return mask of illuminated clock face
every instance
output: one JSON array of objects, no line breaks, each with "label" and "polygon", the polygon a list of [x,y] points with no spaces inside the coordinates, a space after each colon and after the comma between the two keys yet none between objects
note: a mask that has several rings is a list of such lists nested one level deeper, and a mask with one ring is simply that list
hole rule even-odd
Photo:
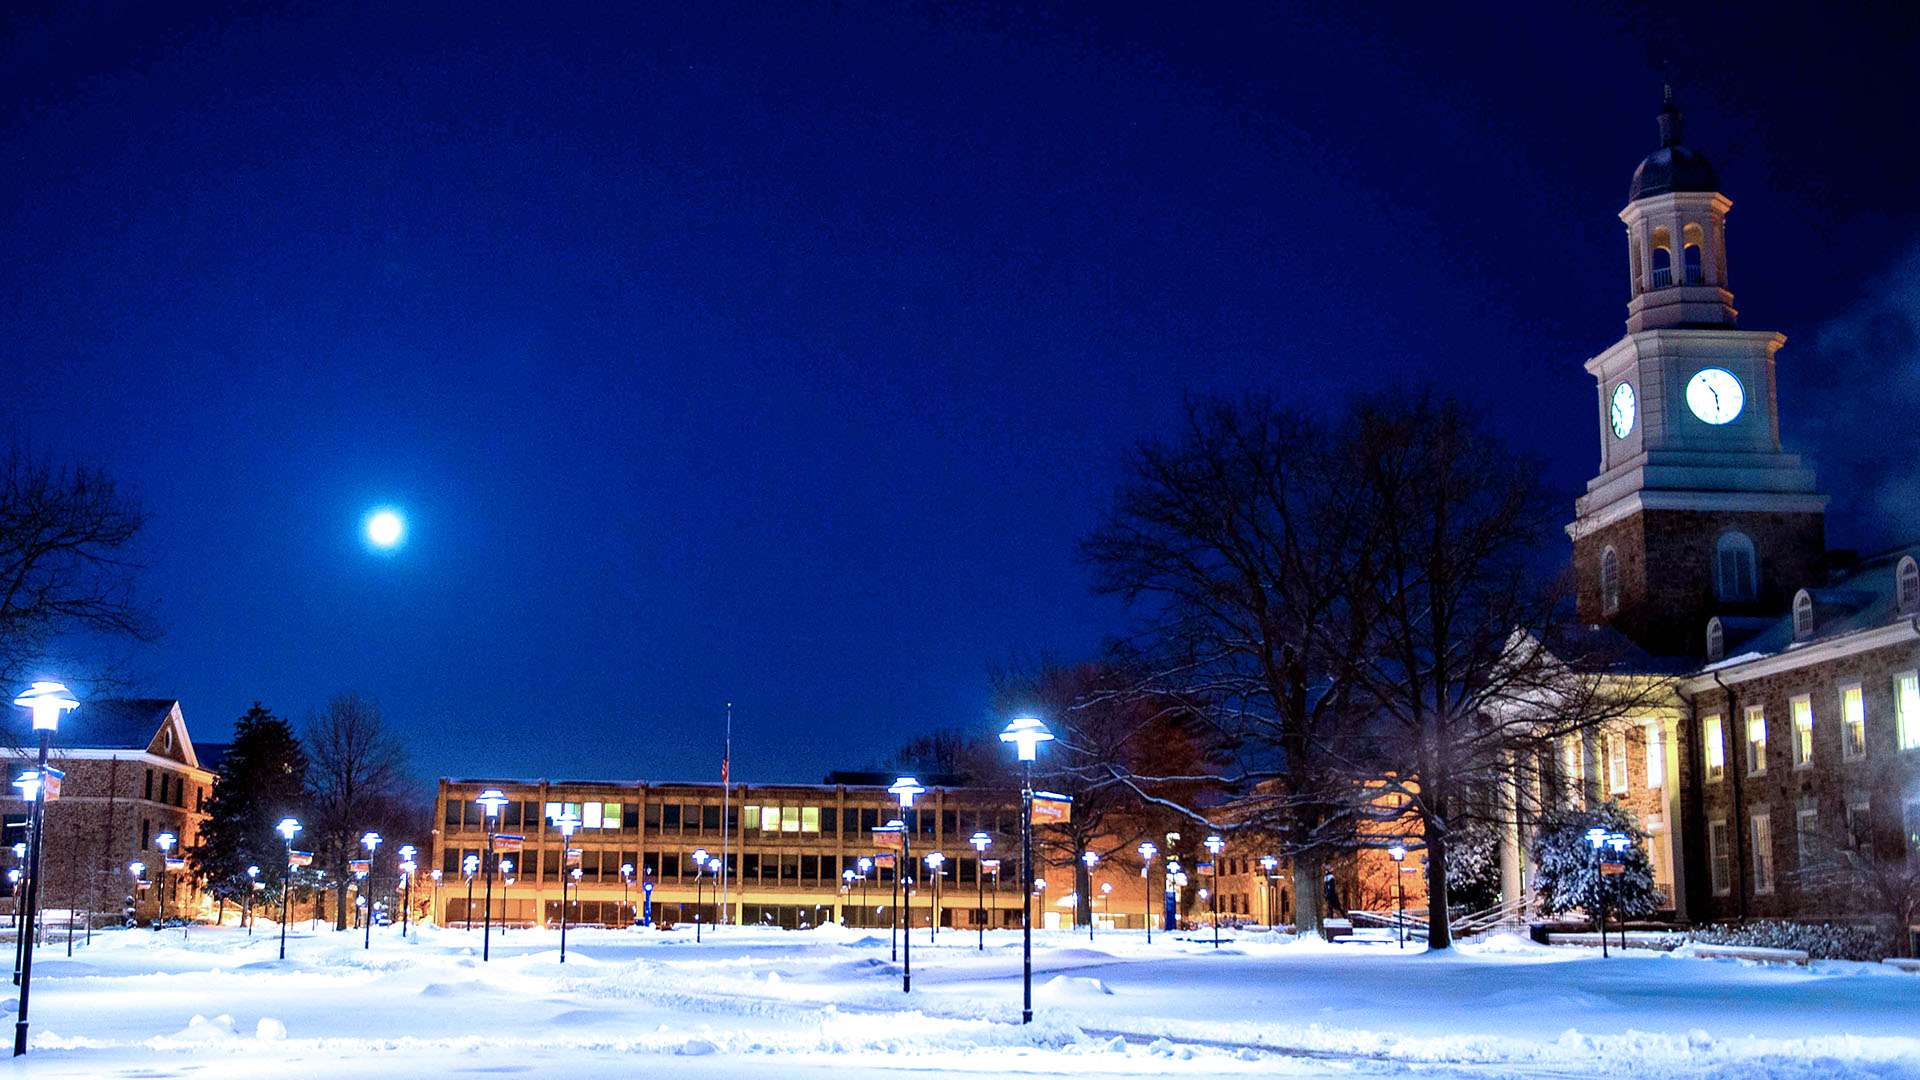
[{"label": "illuminated clock face", "polygon": [[1611,426],[1616,438],[1624,439],[1633,429],[1636,418],[1636,401],[1634,389],[1629,382],[1621,382],[1616,388],[1611,399]]},{"label": "illuminated clock face", "polygon": [[1686,401],[1690,410],[1701,420],[1711,425],[1722,425],[1734,420],[1742,411],[1744,403],[1744,391],[1738,379],[1728,371],[1718,368],[1707,368],[1696,373],[1689,381],[1686,388]]}]

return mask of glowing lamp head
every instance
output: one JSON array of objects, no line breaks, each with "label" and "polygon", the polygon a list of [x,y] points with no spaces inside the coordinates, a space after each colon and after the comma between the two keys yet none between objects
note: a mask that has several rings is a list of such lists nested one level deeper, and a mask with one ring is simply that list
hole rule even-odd
[{"label": "glowing lamp head", "polygon": [[489,822],[498,818],[502,809],[509,801],[499,789],[487,789],[474,799],[482,808],[486,818]]},{"label": "glowing lamp head", "polygon": [[[12,781],[12,785],[20,790],[22,800],[30,803],[37,800],[41,785],[41,778],[39,772],[35,770],[28,770]],[[24,855],[24,845],[16,845],[16,855]]]},{"label": "glowing lamp head", "polygon": [[843,871],[841,875],[843,881],[850,884],[857,879],[858,875],[852,868]]},{"label": "glowing lamp head", "polygon": [[943,853],[936,851],[925,856],[925,861],[928,866],[937,870],[945,862],[945,857]]},{"label": "glowing lamp head", "polygon": [[634,869],[632,863],[623,863],[620,868],[620,872],[623,878],[631,879]]},{"label": "glowing lamp head", "polygon": [[1038,746],[1042,743],[1053,740],[1054,736],[1044,723],[1034,717],[1020,717],[1010,722],[998,737],[1002,742],[1016,744],[1018,760],[1028,762],[1036,760]]},{"label": "glowing lamp head", "polygon": [[16,858],[24,858],[27,851],[27,845],[23,842],[12,845],[12,852]]},{"label": "glowing lamp head", "polygon": [[257,878],[260,872],[260,868],[256,865],[250,865],[247,869],[247,873],[250,878]]},{"label": "glowing lamp head", "polygon": [[31,710],[32,730],[53,732],[57,729],[61,713],[77,707],[78,703],[63,684],[50,681],[38,681],[13,701],[15,705]]},{"label": "glowing lamp head", "polygon": [[412,859],[418,851],[414,845],[408,844],[403,846],[398,849],[399,855],[404,859]]},{"label": "glowing lamp head", "polygon": [[915,798],[926,790],[914,776],[899,776],[888,789],[889,793],[895,795],[898,800],[900,806],[903,810],[912,808]]},{"label": "glowing lamp head", "polygon": [[1101,891],[1103,894],[1111,894],[1113,887],[1111,883],[1102,883],[1101,887]]},{"label": "glowing lamp head", "polygon": [[569,873],[570,878],[577,883],[583,877],[583,872],[581,868],[575,867]]},{"label": "glowing lamp head", "polygon": [[281,820],[276,826],[276,830],[289,845],[292,841],[295,835],[302,830],[302,826],[296,819],[289,817]]},{"label": "glowing lamp head", "polygon": [[1224,848],[1224,841],[1218,834],[1208,835],[1203,844],[1211,854],[1218,855]]},{"label": "glowing lamp head", "polygon": [[164,853],[169,852],[177,841],[176,836],[170,832],[160,832],[154,839],[155,844]]},{"label": "glowing lamp head", "polygon": [[370,831],[362,835],[360,842],[370,853],[375,851],[379,845],[383,842],[383,838],[376,832]]},{"label": "glowing lamp head", "polygon": [[564,838],[570,838],[579,828],[581,824],[581,819],[570,811],[556,818],[554,822],[561,832]]},{"label": "glowing lamp head", "polygon": [[991,845],[991,838],[989,834],[983,831],[976,831],[969,839],[969,843],[976,848],[977,851],[984,852]]},{"label": "glowing lamp head", "polygon": [[1594,827],[1589,829],[1585,835],[1589,843],[1597,850],[1605,844],[1608,830],[1598,827]]},{"label": "glowing lamp head", "polygon": [[[1391,859],[1397,863],[1403,861],[1407,853],[1407,849],[1402,845],[1398,844],[1394,844],[1387,849],[1387,853]],[[1263,860],[1263,864],[1267,862],[1272,860]]]},{"label": "glowing lamp head", "polygon": [[1618,852],[1623,852],[1632,845],[1632,840],[1628,835],[1618,832],[1610,832],[1606,838],[1608,845],[1613,847]]},{"label": "glowing lamp head", "polygon": [[[1265,871],[1272,873],[1276,867],[1278,860],[1274,857],[1269,855],[1261,858],[1260,863]],[[1396,860],[1404,856],[1404,848],[1399,856],[1394,856]]]},{"label": "glowing lamp head", "polygon": [[499,864],[502,875],[513,873],[514,864],[512,859],[502,859]]},{"label": "glowing lamp head", "polygon": [[443,884],[444,874],[440,868],[436,868],[430,871],[430,877],[436,887],[438,887]]},{"label": "glowing lamp head", "polygon": [[146,868],[144,862],[134,861],[129,864],[128,868],[133,877],[138,878],[143,874]]},{"label": "glowing lamp head", "polygon": [[709,853],[704,849],[696,849],[693,853],[692,857],[696,864],[704,867],[709,859]]},{"label": "glowing lamp head", "polygon": [[406,874],[410,876],[417,870],[417,863],[411,859],[407,859],[400,864],[400,869]]},{"label": "glowing lamp head", "polygon": [[1090,869],[1099,861],[1100,856],[1092,850],[1087,850],[1081,857],[1086,866]]},{"label": "glowing lamp head", "polygon": [[721,870],[722,862],[719,857],[715,856],[710,858],[707,865],[709,869],[716,874]]},{"label": "glowing lamp head", "polygon": [[366,522],[367,539],[373,546],[383,549],[390,549],[398,546],[404,537],[405,527],[404,519],[397,513],[391,510],[380,510],[371,515]]},{"label": "glowing lamp head", "polygon": [[480,861],[478,854],[468,854],[463,858],[462,863],[463,872],[470,877],[478,871]]},{"label": "glowing lamp head", "polygon": [[870,871],[873,865],[873,860],[869,857],[861,857],[856,864],[860,873],[863,875]]}]

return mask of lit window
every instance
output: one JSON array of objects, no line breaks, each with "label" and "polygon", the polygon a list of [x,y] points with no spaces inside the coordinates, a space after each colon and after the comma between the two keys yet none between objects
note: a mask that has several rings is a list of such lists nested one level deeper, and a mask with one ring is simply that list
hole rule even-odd
[{"label": "lit window", "polygon": [[780,832],[781,815],[779,806],[762,806],[761,811],[761,829],[765,832]]},{"label": "lit window", "polygon": [[1859,683],[1844,685],[1840,690],[1843,760],[1858,760],[1866,755],[1863,690]]},{"label": "lit window", "polygon": [[800,808],[794,806],[780,807],[780,831],[785,832],[800,832]]},{"label": "lit window", "polygon": [[1716,594],[1722,601],[1739,602],[1751,601],[1756,594],[1757,586],[1756,558],[1752,542],[1745,534],[1735,531],[1721,535],[1716,548]]},{"label": "lit window", "polygon": [[1813,759],[1813,732],[1814,718],[1810,696],[1803,694],[1794,696],[1790,702],[1794,734],[1793,743],[1794,767],[1799,768],[1810,767]]},{"label": "lit window", "polygon": [[1899,562],[1897,568],[1897,582],[1896,593],[1897,605],[1903,614],[1913,614],[1920,605],[1920,564],[1911,556],[1905,556]]},{"label": "lit window", "polygon": [[1804,640],[1814,635],[1814,609],[1812,596],[1803,588],[1795,596],[1792,611],[1794,633],[1796,640]]},{"label": "lit window", "polygon": [[1708,843],[1712,889],[1715,895],[1725,895],[1731,892],[1731,859],[1727,823],[1723,821],[1711,821],[1708,830]]},{"label": "lit window", "polygon": [[1614,794],[1624,794],[1628,788],[1626,736],[1624,732],[1617,732],[1608,736],[1608,775],[1610,792]]},{"label": "lit window", "polygon": [[1569,789],[1577,788],[1584,778],[1583,761],[1584,757],[1582,744],[1578,736],[1568,738],[1563,742],[1562,753],[1562,772]]},{"label": "lit window", "polygon": [[601,814],[602,804],[598,802],[589,802],[584,804],[581,825],[582,829],[592,829],[597,830],[602,827],[602,818]]},{"label": "lit window", "polygon": [[1661,726],[1656,722],[1644,726],[1646,749],[1646,765],[1647,785],[1651,790],[1664,787],[1665,763]]},{"label": "lit window", "polygon": [[1920,673],[1909,671],[1895,676],[1896,718],[1898,748],[1905,750],[1920,748]]},{"label": "lit window", "polygon": [[623,825],[623,804],[612,802],[603,803],[603,829],[620,829]]},{"label": "lit window", "polygon": [[1718,715],[1710,715],[1703,720],[1703,740],[1707,779],[1711,781],[1721,780],[1724,776],[1726,755],[1722,718]]},{"label": "lit window", "polygon": [[1753,885],[1755,894],[1772,893],[1774,883],[1773,858],[1769,813],[1754,813],[1751,818]]},{"label": "lit window", "polygon": [[1746,709],[1747,767],[1749,775],[1760,775],[1766,772],[1766,756],[1767,736],[1766,725],[1763,708],[1758,705]]},{"label": "lit window", "polygon": [[1603,550],[1600,561],[1600,586],[1603,615],[1613,615],[1619,611],[1619,562],[1617,552],[1610,546]]},{"label": "lit window", "polygon": [[805,832],[820,832],[820,809],[816,807],[803,807],[801,810],[800,831]]},{"label": "lit window", "polygon": [[544,805],[544,816],[547,821],[556,821],[561,815],[561,808],[562,804],[558,802],[546,802]]}]

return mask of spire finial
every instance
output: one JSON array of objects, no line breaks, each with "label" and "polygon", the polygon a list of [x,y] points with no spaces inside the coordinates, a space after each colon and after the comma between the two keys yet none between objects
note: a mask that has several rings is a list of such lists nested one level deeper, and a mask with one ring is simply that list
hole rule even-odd
[{"label": "spire finial", "polygon": [[1658,117],[1658,124],[1663,148],[1680,144],[1682,131],[1682,117],[1675,103],[1670,65],[1663,65],[1664,70],[1663,89],[1663,108]]}]

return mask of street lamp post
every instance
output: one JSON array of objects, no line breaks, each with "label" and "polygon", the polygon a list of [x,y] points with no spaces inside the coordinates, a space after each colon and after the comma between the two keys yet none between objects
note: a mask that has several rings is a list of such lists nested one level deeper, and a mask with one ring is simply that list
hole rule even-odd
[{"label": "street lamp post", "polygon": [[287,857],[283,874],[283,908],[280,930],[279,958],[285,960],[286,933],[290,910],[291,876],[294,866],[294,861],[292,844],[294,835],[303,829],[301,825],[296,819],[290,817],[282,819],[275,828],[284,839],[287,850]]},{"label": "street lamp post", "polygon": [[1278,861],[1274,856],[1268,855],[1260,859],[1265,886],[1268,918],[1267,925],[1270,931],[1277,929],[1278,909],[1278,894],[1276,869]]},{"label": "street lamp post", "polygon": [[1100,889],[1103,908],[1103,913],[1108,914],[1111,918],[1111,902],[1110,897],[1113,887],[1112,882],[1103,882]]},{"label": "street lamp post", "polygon": [[1396,843],[1388,848],[1389,856],[1395,864],[1395,871],[1397,902],[1396,937],[1399,948],[1405,949],[1405,901],[1404,880],[1401,875],[1407,851],[1403,844]]},{"label": "street lamp post", "polygon": [[[915,777],[900,775],[888,790],[897,797],[901,813],[902,830],[900,834],[902,839],[901,873],[913,865],[911,850],[912,829],[907,826],[907,814],[912,808],[914,798],[925,791]],[[903,993],[911,992],[911,933],[902,933]]]},{"label": "street lamp post", "polygon": [[874,865],[873,858],[863,856],[858,859],[856,864],[859,874],[862,890],[862,925],[866,927],[871,916],[869,886],[869,875]]},{"label": "street lamp post", "polygon": [[701,942],[703,918],[703,888],[709,853],[704,849],[697,849],[692,855],[695,868],[696,892],[696,904],[693,918],[696,928],[696,944]]},{"label": "street lamp post", "polygon": [[499,789],[486,789],[475,800],[483,809],[484,825],[488,840],[487,854],[482,860],[486,879],[485,890],[485,905],[483,913],[483,963],[490,959],[491,900],[493,878],[497,856],[495,852],[495,838],[501,810],[509,801]]},{"label": "street lamp post", "polygon": [[1158,849],[1153,843],[1147,841],[1142,843],[1136,848],[1142,860],[1142,875],[1145,905],[1144,916],[1147,943],[1151,944],[1151,937],[1153,917],[1153,900],[1150,876],[1150,870]]},{"label": "street lamp post", "polygon": [[501,859],[499,864],[501,877],[503,917],[502,928],[503,939],[507,930],[505,914],[511,910],[507,902],[507,892],[517,881],[515,874],[515,864],[513,859]]},{"label": "street lamp post", "polygon": [[[571,856],[570,838],[579,827],[582,820],[571,810],[564,810],[559,816],[552,820],[562,833],[564,854]],[[562,894],[560,908],[561,931],[560,948],[560,962],[565,963],[568,919],[567,902],[567,886],[570,875],[565,872],[564,863],[568,860],[563,856]]]},{"label": "street lamp post", "polygon": [[630,928],[634,922],[628,898],[630,885],[634,870],[632,863],[623,863],[620,868],[620,872],[622,879],[622,911],[627,913],[625,928]]},{"label": "street lamp post", "polygon": [[383,839],[377,832],[368,831],[361,838],[361,843],[368,853],[368,867],[365,877],[366,884],[362,892],[363,897],[366,901],[365,934],[363,950],[370,950],[371,930],[373,919],[374,906],[372,899],[374,885],[373,870],[373,858]]},{"label": "street lamp post", "polygon": [[247,926],[249,936],[253,935],[253,925],[251,915],[251,905],[254,893],[263,887],[258,881],[259,869],[258,865],[250,865],[247,869],[249,880],[249,887],[245,897],[243,909],[243,920]]},{"label": "street lamp post", "polygon": [[155,836],[154,843],[162,852],[161,872],[158,879],[158,890],[161,918],[156,921],[155,929],[160,930],[160,923],[164,921],[169,875],[170,851],[177,841],[177,837],[172,832],[164,831]]},{"label": "street lamp post", "polygon": [[1207,837],[1203,843],[1213,857],[1212,866],[1213,886],[1211,890],[1211,906],[1212,912],[1214,947],[1218,948],[1220,943],[1219,930],[1220,926],[1218,900],[1221,868],[1219,862],[1219,857],[1225,846],[1224,840],[1219,835],[1215,834]]},{"label": "street lamp post", "polygon": [[987,920],[984,883],[986,873],[984,855],[991,842],[991,836],[984,831],[976,831],[969,839],[969,843],[975,848],[980,857],[976,859],[976,873],[978,912],[979,921],[978,930],[978,951],[984,951],[984,931]]},{"label": "street lamp post", "polygon": [[18,1057],[26,1052],[29,1022],[28,1010],[34,935],[40,884],[40,864],[44,842],[44,807],[50,780],[48,765],[51,738],[57,728],[61,713],[79,706],[65,686],[57,682],[34,682],[30,688],[14,700],[14,705],[30,710],[32,728],[38,736],[38,762],[29,796],[31,824],[26,906],[25,941],[20,968],[20,987],[14,1053]]},{"label": "street lamp post", "polygon": [[930,896],[930,942],[937,942],[937,932],[940,915],[940,896],[942,881],[942,869],[945,859],[944,853],[936,851],[928,854],[924,860],[931,873],[933,885]]},{"label": "street lamp post", "polygon": [[414,858],[417,850],[413,845],[404,845],[398,850],[402,860],[400,865],[403,875],[403,905],[402,938],[407,938],[409,929],[411,902],[411,881],[417,868]]},{"label": "street lamp post", "polygon": [[141,879],[146,867],[143,861],[136,861],[128,863],[128,870],[132,877],[135,891],[133,895],[133,908],[127,924],[131,928],[135,923],[140,902],[141,894],[147,886],[147,882]]},{"label": "street lamp post", "polygon": [[1000,741],[1016,745],[1018,760],[1023,764],[1022,814],[1023,934],[1023,995],[1022,1024],[1030,1023],[1032,1019],[1031,972],[1031,913],[1034,882],[1032,851],[1032,807],[1033,799],[1032,766],[1040,744],[1051,740],[1055,737],[1038,718],[1021,717],[1012,720],[999,735]]},{"label": "street lamp post", "polygon": [[[904,867],[897,852],[886,857],[894,859],[895,865],[895,873],[892,880],[892,894],[889,912],[890,947],[890,960],[895,962],[899,961],[899,952],[898,943],[900,932],[898,913],[899,909],[901,885],[904,875]],[[904,834],[906,827],[903,818],[896,818],[873,831],[894,834]]]},{"label": "street lamp post", "polygon": [[474,882],[479,872],[480,864],[480,857],[476,854],[467,854],[462,861],[462,869],[467,887],[467,893],[465,911],[465,930],[471,931],[471,910],[473,895]]},{"label": "street lamp post", "polygon": [[858,876],[852,868],[848,867],[841,872],[841,897],[842,917],[841,921],[843,926],[851,926],[846,913],[851,904],[851,891]]},{"label": "street lamp post", "polygon": [[1094,941],[1093,886],[1092,878],[1094,868],[1099,860],[1099,855],[1090,849],[1082,853],[1082,861],[1086,867],[1088,878],[1088,886],[1085,892],[1088,919],[1089,941]]},{"label": "street lamp post", "polygon": [[[1621,832],[1607,830],[1596,826],[1587,830],[1586,837],[1594,849],[1599,873],[1595,885],[1596,898],[1598,905],[1598,927],[1601,940],[1603,959],[1608,957],[1605,884],[1610,872],[1610,865],[1617,867],[1618,863],[1607,859],[1604,849],[1611,847],[1617,855],[1624,852],[1632,843],[1631,837]],[[1624,922],[1622,928],[1622,948],[1626,948]]]}]

